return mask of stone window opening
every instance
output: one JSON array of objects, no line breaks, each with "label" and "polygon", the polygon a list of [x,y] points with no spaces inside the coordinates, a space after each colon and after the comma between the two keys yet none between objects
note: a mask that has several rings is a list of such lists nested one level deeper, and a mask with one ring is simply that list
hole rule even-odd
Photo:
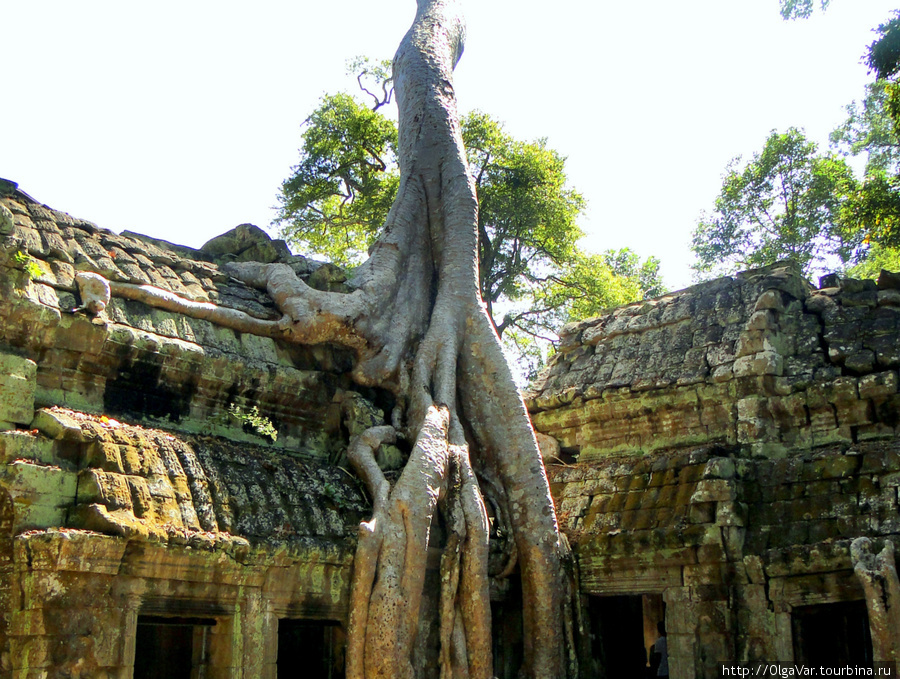
[{"label": "stone window opening", "polygon": [[216,623],[216,619],[140,615],[137,620],[135,644],[134,679],[205,679],[208,675],[210,652],[210,636]]},{"label": "stone window opening", "polygon": [[872,667],[873,661],[872,644],[865,600],[822,604],[793,607],[791,612],[794,658],[795,663],[831,667],[845,666]]},{"label": "stone window opening", "polygon": [[278,622],[278,641],[276,678],[281,679],[294,679],[302,669],[303,679],[344,679],[344,661],[346,638],[344,630],[338,622],[330,620],[319,620],[282,618]]}]

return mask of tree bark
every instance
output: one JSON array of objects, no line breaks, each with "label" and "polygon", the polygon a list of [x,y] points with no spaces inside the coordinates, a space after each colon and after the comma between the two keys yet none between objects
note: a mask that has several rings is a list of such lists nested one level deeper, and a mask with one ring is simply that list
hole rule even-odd
[{"label": "tree bark", "polygon": [[[346,677],[356,679],[428,677],[486,679],[492,678],[488,560],[489,522],[480,483],[490,479],[492,494],[512,532],[523,594],[524,656],[520,676],[547,679],[577,676],[577,670],[567,651],[566,630],[570,598],[562,564],[569,552],[560,534],[548,484],[530,420],[479,292],[477,201],[461,138],[451,74],[463,50],[464,26],[456,0],[418,0],[416,16],[394,59],[393,75],[399,110],[400,187],[383,231],[356,275],[350,294],[321,292],[307,287],[286,265],[230,264],[224,270],[250,284],[267,290],[285,316],[281,321],[258,320],[233,310],[190,302],[168,293],[156,295],[148,286],[114,285],[112,292],[242,330],[302,343],[337,343],[357,352],[353,376],[358,383],[388,389],[397,395],[402,414],[391,427],[375,427],[352,440],[347,455],[373,496],[373,518],[361,524],[352,585]],[[441,561],[440,668],[414,668],[412,658],[418,630],[432,526],[438,512],[446,528]],[[397,435],[414,443],[410,459],[392,488],[375,463],[374,450]]]},{"label": "tree bark", "polygon": [[854,571],[862,585],[865,592],[873,650],[873,658],[875,662],[889,662],[900,663],[900,582],[895,562],[895,548],[892,540],[886,540],[882,551],[877,554],[872,553],[872,541],[868,538],[862,537],[854,540],[851,546],[851,555]]}]

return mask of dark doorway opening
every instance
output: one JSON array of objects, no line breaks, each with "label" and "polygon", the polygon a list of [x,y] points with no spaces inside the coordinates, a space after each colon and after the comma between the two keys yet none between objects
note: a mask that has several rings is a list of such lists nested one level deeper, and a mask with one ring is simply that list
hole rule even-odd
[{"label": "dark doorway opening", "polygon": [[345,635],[340,625],[333,621],[325,621],[286,619],[279,619],[278,627],[277,679],[293,679],[298,676],[298,671],[302,671],[303,679],[344,679],[344,661]]},{"label": "dark doorway opening", "polygon": [[865,601],[857,601],[795,607],[791,614],[795,663],[833,667],[851,665],[862,667],[872,667],[872,646],[867,612]]},{"label": "dark doorway opening", "polygon": [[492,629],[492,650],[495,679],[518,679],[524,655],[523,624],[521,605],[521,583],[517,574],[505,579],[507,589],[503,590],[500,600],[492,600],[491,605]]},{"label": "dark doorway opening", "polygon": [[208,662],[209,633],[216,620],[208,619],[144,616],[138,616],[135,649],[134,679],[193,679],[199,676]]},{"label": "dark doorway opening", "polygon": [[658,638],[657,624],[665,621],[665,605],[660,595],[649,594],[645,595],[591,596],[588,600],[588,610],[591,627],[591,677],[610,679],[642,679],[656,674],[656,668],[650,668],[650,649]]}]

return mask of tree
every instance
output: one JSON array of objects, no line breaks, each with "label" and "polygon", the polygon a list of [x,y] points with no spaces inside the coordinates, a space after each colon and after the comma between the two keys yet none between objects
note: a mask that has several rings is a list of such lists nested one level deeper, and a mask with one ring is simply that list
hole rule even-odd
[{"label": "tree", "polygon": [[[791,19],[808,18],[812,15],[815,3],[814,0],[780,0],[780,10],[782,17],[786,20]],[[828,6],[831,0],[820,0],[820,5],[823,12]]]},{"label": "tree", "polygon": [[[479,289],[496,330],[517,356],[526,376],[533,376],[543,363],[547,348],[564,322],[597,314],[603,309],[640,299],[645,292],[639,279],[644,265],[654,272],[653,294],[664,292],[658,273],[659,261],[651,257],[643,266],[634,253],[623,249],[621,256],[629,258],[630,266],[614,271],[607,259],[582,253],[576,243],[583,234],[576,221],[584,209],[584,198],[568,185],[564,159],[542,139],[529,143],[512,138],[494,118],[477,111],[462,117],[461,132],[478,199]],[[389,96],[388,73],[382,70],[362,88],[375,101],[374,111],[348,94],[326,95],[306,122],[299,162],[282,186],[278,219],[284,237],[300,250],[321,254],[342,265],[359,263],[386,219],[399,179],[395,123],[376,111]],[[350,67],[372,75],[373,69],[363,60]]]},{"label": "tree", "polygon": [[[882,249],[900,248],[900,175],[890,175],[880,171],[868,176],[846,203],[842,219],[848,232],[854,234],[856,239],[860,240],[864,246],[875,245]],[[859,259],[864,259],[868,254],[863,250]]]},{"label": "tree", "polygon": [[[442,548],[440,601],[438,606],[441,677],[492,677],[486,496],[510,532],[522,582],[524,661],[521,676],[552,679],[574,675],[569,606],[574,592],[564,571],[569,555],[559,530],[546,476],[528,416],[479,293],[477,203],[457,117],[452,71],[462,51],[464,30],[458,7],[452,0],[418,0],[417,14],[394,59],[393,74],[399,110],[398,154],[400,171],[399,191],[368,259],[358,267],[352,293],[324,292],[307,287],[286,264],[229,263],[225,271],[249,284],[267,290],[285,317],[277,322],[256,319],[235,310],[194,302],[144,287],[110,281],[112,293],[204,318],[241,331],[272,336],[291,343],[337,343],[355,352],[352,377],[358,384],[390,390],[398,402],[392,425],[371,428],[350,441],[348,455],[373,498],[373,519],[361,524],[354,566],[347,654],[348,678],[436,676],[436,668],[412,666],[419,628],[427,557],[432,538]],[[409,458],[397,481],[390,483],[375,463],[374,451],[380,443],[397,438],[410,442]],[[442,520],[443,536],[430,533],[438,513]]]},{"label": "tree", "polygon": [[[864,60],[877,79],[866,88],[866,96],[861,105],[854,102],[847,107],[848,119],[831,134],[831,143],[844,155],[868,154],[863,181],[845,197],[842,214],[844,232],[863,244],[854,258],[861,263],[851,270],[855,276],[873,272],[874,262],[864,263],[868,256],[887,263],[895,260],[894,250],[900,247],[900,85],[895,81],[900,69],[900,11],[894,11],[894,17],[879,25],[875,30],[879,37],[868,46]],[[782,14],[784,18],[805,18],[811,15],[813,0],[782,0]],[[822,0],[822,10],[826,9],[829,0]]]},{"label": "tree", "polygon": [[889,91],[889,83],[884,80],[878,80],[866,86],[866,95],[861,104],[855,101],[846,107],[848,118],[830,134],[830,140],[833,147],[845,156],[855,156],[866,153],[865,175],[875,175],[879,173],[896,174],[900,169],[900,141],[895,124],[888,107]]},{"label": "tree", "polygon": [[900,10],[895,10],[893,18],[879,25],[875,30],[879,37],[871,43],[865,60],[871,71],[875,73],[877,79],[890,79],[897,75],[900,70]]},{"label": "tree", "polygon": [[647,299],[665,294],[666,289],[659,275],[659,260],[652,256],[643,261],[636,254],[626,247],[617,251],[609,250],[600,255],[577,252],[552,275],[528,281],[517,303],[509,305],[505,312],[501,325],[505,330],[503,341],[513,352],[517,367],[527,381],[533,380],[545,364],[556,343],[556,336],[565,323],[598,315],[602,311],[642,299]]},{"label": "tree", "polygon": [[847,270],[847,275],[853,278],[862,279],[877,279],[883,269],[893,272],[900,272],[900,248],[883,247],[873,243],[867,251],[866,256],[856,265]]},{"label": "tree", "polygon": [[[848,119],[831,134],[832,143],[842,154],[855,156],[863,153],[867,155],[864,179],[845,207],[845,223],[847,228],[858,230],[864,237],[864,241],[873,251],[864,256],[876,256],[880,260],[891,261],[890,251],[900,246],[900,86],[886,78],[895,75],[898,68],[897,61],[896,42],[900,35],[900,18],[896,17],[877,28],[883,36],[869,46],[867,61],[879,78],[866,87],[866,96],[861,105],[854,102],[847,107]],[[856,273],[867,271],[872,267],[861,266],[855,269]]]},{"label": "tree", "polygon": [[[583,234],[576,221],[585,205],[582,196],[566,186],[565,159],[546,146],[546,140],[529,143],[514,140],[504,132],[501,125],[483,113],[475,112],[463,119],[463,138],[479,201],[479,233],[480,289],[490,316],[495,319],[494,306],[503,300],[516,301],[528,295],[532,286],[558,274],[562,265],[573,260],[578,252],[576,242]],[[496,326],[499,335],[516,322],[514,315],[506,315]]]},{"label": "tree", "polygon": [[860,231],[847,229],[844,221],[850,199],[858,187],[852,171],[845,161],[832,155],[819,154],[817,147],[794,127],[784,133],[772,132],[759,152],[742,168],[738,157],[729,164],[713,213],[702,216],[694,232],[692,248],[698,260],[694,267],[699,274],[722,274],[763,265],[784,258],[794,258],[808,275],[814,270],[853,261],[859,256],[864,236]]},{"label": "tree", "polygon": [[610,267],[616,276],[637,285],[638,293],[634,298],[639,299],[650,299],[665,294],[667,290],[660,276],[660,262],[656,257],[651,257],[642,262],[636,253],[627,248],[623,248],[617,251],[609,250],[603,254],[606,265]]},{"label": "tree", "polygon": [[344,265],[357,264],[384,223],[399,183],[399,171],[397,167],[397,129],[393,122],[346,94],[323,96],[320,104],[307,120],[301,150],[301,160],[281,187],[279,220],[285,238],[307,251],[324,255],[333,262]]}]

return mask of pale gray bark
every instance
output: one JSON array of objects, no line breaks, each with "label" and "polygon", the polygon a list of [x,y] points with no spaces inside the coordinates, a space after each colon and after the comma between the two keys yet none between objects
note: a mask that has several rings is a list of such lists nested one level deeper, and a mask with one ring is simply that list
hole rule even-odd
[{"label": "pale gray bark", "polygon": [[865,592],[873,650],[873,658],[875,662],[891,662],[900,663],[900,582],[895,561],[895,548],[892,541],[886,540],[883,549],[875,555],[872,550],[872,541],[868,538],[862,537],[854,540],[851,546],[851,557],[855,573],[862,585]]},{"label": "pale gray bark", "polygon": [[487,562],[488,520],[479,481],[490,480],[493,499],[515,539],[513,554],[522,578],[525,651],[521,676],[548,679],[576,676],[576,667],[566,648],[565,620],[569,617],[569,598],[562,565],[568,551],[560,535],[548,483],[529,418],[478,290],[477,201],[461,138],[451,73],[463,48],[464,24],[454,0],[418,0],[416,18],[395,55],[393,76],[399,109],[400,187],[384,229],[357,275],[350,295],[309,289],[286,265],[231,264],[225,270],[246,283],[267,290],[285,316],[277,322],[254,319],[242,313],[150,291],[147,286],[113,286],[114,293],[246,331],[304,343],[337,343],[357,352],[353,377],[358,383],[393,390],[406,414],[401,434],[416,444],[398,481],[391,488],[374,461],[374,450],[394,433],[380,426],[351,441],[349,457],[373,496],[373,517],[361,525],[351,598],[347,675],[350,679],[414,677],[412,658],[425,577],[430,532],[435,513],[441,511],[449,529],[441,565],[440,678],[490,679],[492,672]]}]

